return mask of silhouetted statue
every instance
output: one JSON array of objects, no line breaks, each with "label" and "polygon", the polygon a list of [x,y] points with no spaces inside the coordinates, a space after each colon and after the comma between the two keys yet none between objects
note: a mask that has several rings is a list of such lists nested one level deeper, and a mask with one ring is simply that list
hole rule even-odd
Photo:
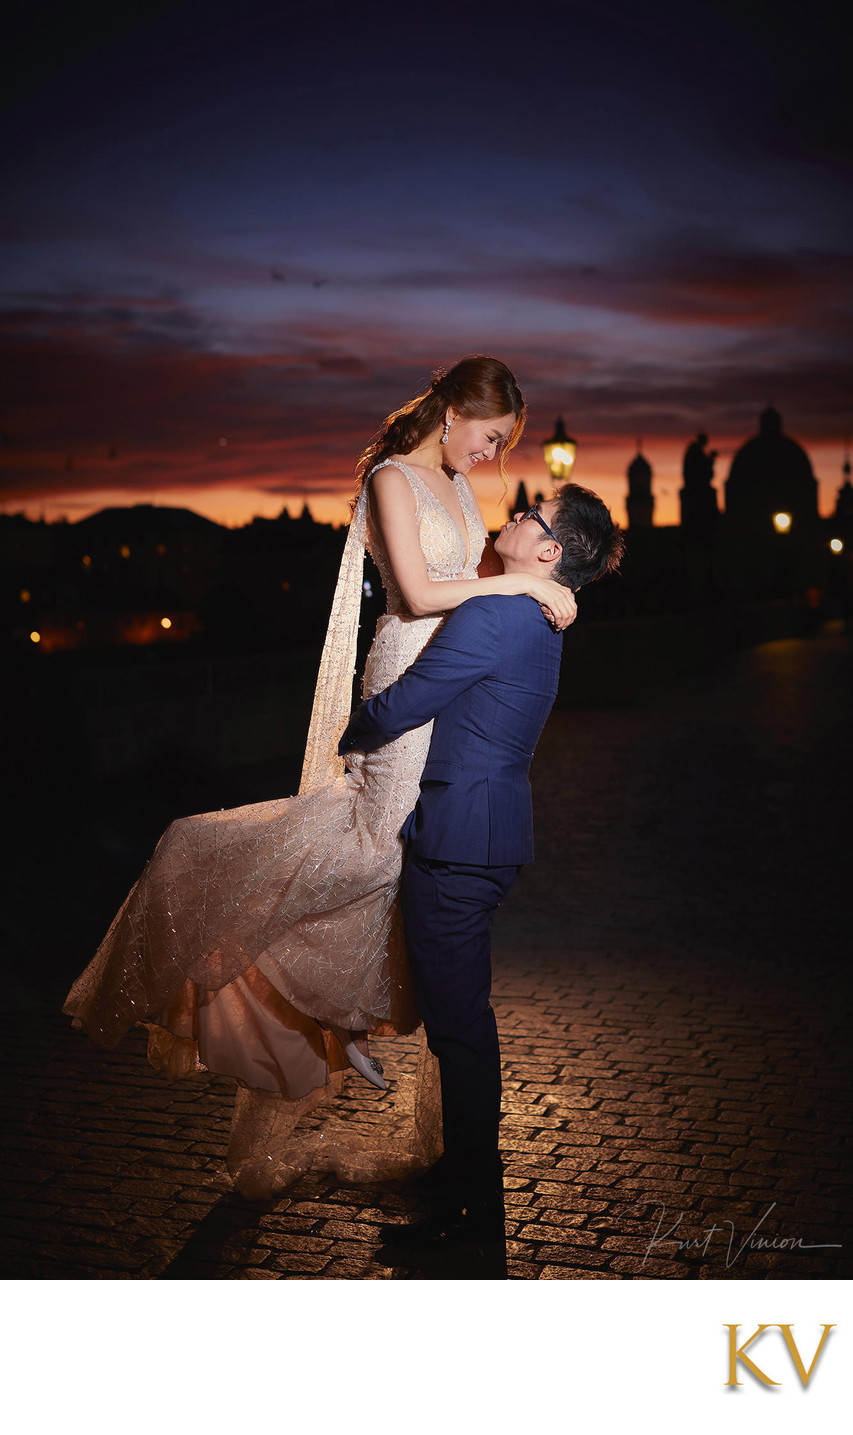
[{"label": "silhouetted statue", "polygon": [[682,529],[693,536],[712,535],[718,515],[717,495],[713,487],[714,465],[718,451],[705,452],[709,437],[701,432],[686,450],[683,462],[683,485],[680,494]]}]

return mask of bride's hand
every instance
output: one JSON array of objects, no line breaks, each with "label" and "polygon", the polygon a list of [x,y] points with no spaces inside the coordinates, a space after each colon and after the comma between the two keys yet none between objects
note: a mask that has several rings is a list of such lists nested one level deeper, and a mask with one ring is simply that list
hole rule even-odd
[{"label": "bride's hand", "polygon": [[577,615],[577,604],[572,590],[551,579],[533,577],[528,580],[525,591],[539,603],[546,617],[553,625],[557,631],[562,631],[573,623]]}]

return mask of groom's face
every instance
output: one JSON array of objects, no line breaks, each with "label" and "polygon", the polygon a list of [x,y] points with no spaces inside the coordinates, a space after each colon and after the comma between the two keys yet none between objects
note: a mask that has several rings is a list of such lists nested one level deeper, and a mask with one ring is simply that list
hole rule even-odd
[{"label": "groom's face", "polygon": [[[518,512],[514,518],[504,525],[495,541],[495,550],[504,560],[526,568],[542,566],[543,576],[558,558],[560,550],[533,515],[528,516]],[[541,500],[535,507],[548,527],[553,527],[553,519],[559,507],[559,499]]]}]

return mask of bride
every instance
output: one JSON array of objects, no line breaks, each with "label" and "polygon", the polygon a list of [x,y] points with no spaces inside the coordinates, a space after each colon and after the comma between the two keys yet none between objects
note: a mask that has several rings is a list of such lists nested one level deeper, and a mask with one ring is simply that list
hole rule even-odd
[{"label": "bride", "polygon": [[388,603],[365,664],[364,694],[370,697],[396,679],[427,645],[446,613],[476,594],[530,594],[559,629],[571,624],[577,611],[571,591],[550,580],[503,575],[467,475],[477,463],[498,457],[499,468],[524,429],[524,401],[511,371],[497,359],[473,355],[438,376],[427,391],[392,413],[358,464],[359,491],[346,543],[320,667],[298,797],[179,819],[166,831],[91,962],[72,987],[63,1010],[97,1042],[112,1048],[135,1022],[148,1026],[150,1062],[171,1078],[206,1070],[238,1079],[227,1166],[239,1190],[255,1198],[274,1195],[312,1165],[354,1180],[402,1174],[438,1156],[440,1120],[433,1060],[422,1043],[416,1096],[372,1137],[349,1124],[293,1133],[297,1121],[339,1088],[348,1065],[385,1090],[381,1066],[369,1056],[368,1033],[408,1035],[418,1027],[397,904],[403,850],[399,830],[416,803],[431,732],[431,723],[368,755],[351,755],[347,772],[336,748],[350,711],[365,544],[379,568]]}]

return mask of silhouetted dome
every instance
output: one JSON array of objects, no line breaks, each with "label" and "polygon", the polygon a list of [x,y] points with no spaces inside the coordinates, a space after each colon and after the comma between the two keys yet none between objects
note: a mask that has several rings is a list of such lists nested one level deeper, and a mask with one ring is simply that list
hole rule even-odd
[{"label": "silhouetted dome", "polygon": [[796,441],[782,433],[782,416],[771,405],[761,414],[759,434],[742,445],[733,458],[725,488],[727,518],[737,520],[767,522],[775,511],[789,512],[795,520],[813,520],[817,518],[817,485],[807,453]]},{"label": "silhouetted dome", "polygon": [[188,509],[147,504],[140,504],[129,507],[105,508],[80,520],[73,525],[76,531],[93,535],[108,535],[120,531],[124,534],[132,533],[143,536],[159,536],[163,534],[214,532],[220,527],[214,522]]},{"label": "silhouetted dome", "polygon": [[638,453],[628,467],[627,475],[630,481],[635,483],[645,481],[650,481],[652,476],[652,468],[642,453]]}]

